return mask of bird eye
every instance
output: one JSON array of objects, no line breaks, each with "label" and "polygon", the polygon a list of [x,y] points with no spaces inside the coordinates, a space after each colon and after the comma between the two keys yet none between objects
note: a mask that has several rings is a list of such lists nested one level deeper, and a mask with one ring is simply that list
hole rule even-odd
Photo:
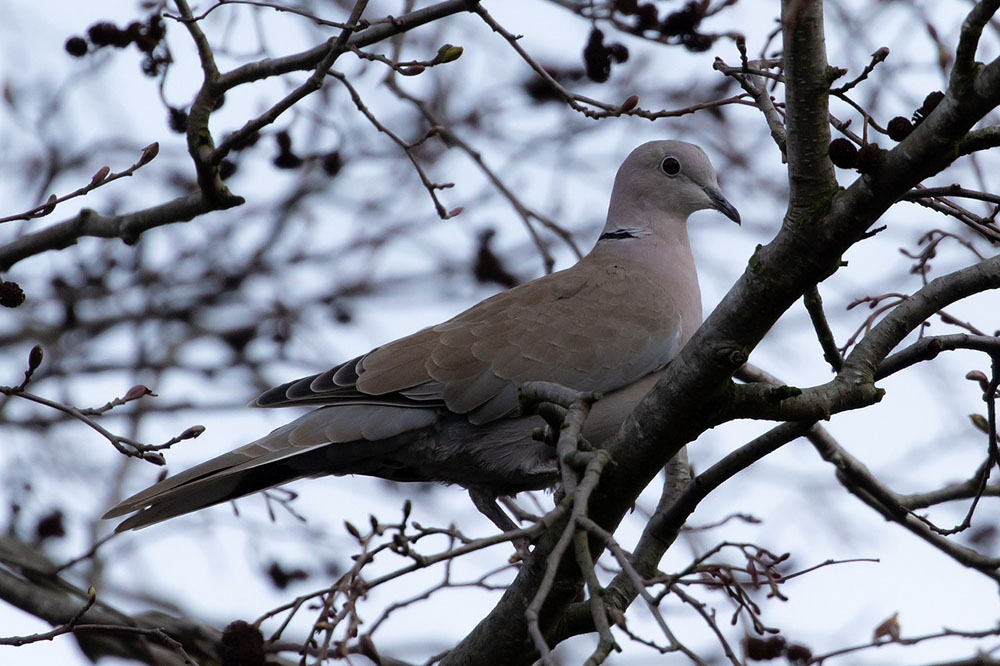
[{"label": "bird eye", "polygon": [[661,168],[664,173],[669,176],[675,176],[680,173],[681,167],[680,162],[675,158],[671,156],[667,156],[661,163]]}]

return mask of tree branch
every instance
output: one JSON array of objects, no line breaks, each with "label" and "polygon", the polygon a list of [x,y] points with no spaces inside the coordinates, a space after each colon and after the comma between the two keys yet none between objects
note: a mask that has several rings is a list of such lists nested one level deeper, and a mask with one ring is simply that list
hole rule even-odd
[{"label": "tree branch", "polygon": [[789,203],[785,224],[811,226],[817,222],[820,212],[824,209],[837,186],[832,163],[827,155],[830,141],[828,97],[829,93],[829,78],[823,21],[823,4],[821,0],[782,0],[783,61],[786,86],[786,109],[785,118],[789,189]]},{"label": "tree branch", "polygon": [[918,363],[935,359],[940,352],[962,349],[981,351],[992,354],[1000,354],[1000,338],[995,337],[964,334],[923,337],[915,343],[898,352],[887,357],[879,365],[875,375],[876,380],[889,376]]},{"label": "tree branch", "polygon": [[1000,127],[988,127],[970,131],[959,144],[958,149],[959,155],[967,155],[979,151],[986,150],[1000,146]]},{"label": "tree branch", "polygon": [[973,478],[960,483],[950,484],[942,488],[930,491],[899,496],[900,504],[910,510],[926,508],[947,502],[964,499],[972,499],[978,495],[986,497],[1000,497],[1000,485],[988,485],[980,491],[980,484],[978,479]]},{"label": "tree branch", "polygon": [[[57,627],[65,627],[74,632],[83,652],[94,661],[104,656],[113,656],[158,666],[175,666],[192,663],[186,656],[207,664],[215,659],[222,632],[185,619],[152,612],[131,617],[98,600],[87,607],[88,593],[51,574],[52,565],[40,552],[4,536],[0,541],[0,598],[16,607]],[[20,637],[4,639],[10,645]]]},{"label": "tree branch", "polygon": [[823,459],[837,467],[839,480],[845,488],[888,520],[897,523],[962,565],[973,569],[1000,583],[1000,558],[988,558],[975,551],[952,542],[936,532],[927,524],[916,517],[900,502],[900,498],[877,480],[865,466],[824,433],[810,432],[809,439]]},{"label": "tree branch", "polygon": [[[789,170],[794,192],[785,225],[772,243],[758,249],[750,260],[749,267],[684,349],[670,362],[656,386],[627,419],[615,437],[605,445],[617,463],[606,470],[591,500],[590,518],[612,532],[641,490],[668,460],[714,422],[730,388],[730,378],[779,317],[812,285],[821,281],[838,269],[842,255],[899,197],[931,173],[935,173],[955,160],[958,141],[1000,100],[1000,88],[957,102],[948,96],[900,145],[885,154],[879,166],[838,192],[826,154],[828,141],[826,105],[810,101],[808,92],[826,99],[825,65],[818,2],[802,2],[802,11],[786,18],[786,65],[789,108],[788,138]],[[525,566],[495,608],[450,654],[447,663],[482,663],[482,654],[498,654],[497,664],[525,662],[534,655],[522,624],[512,627],[511,617],[523,617],[525,605],[539,584],[539,566]],[[898,341],[885,349],[855,349],[855,359],[876,358],[872,365],[855,368],[848,362],[847,390],[839,393],[848,402],[861,403],[878,397],[873,381],[876,365]],[[581,578],[572,566],[564,566],[548,600],[548,623],[556,622],[580,589]],[[543,560],[555,544],[549,534],[535,548],[535,559]],[[807,59],[803,67],[787,69],[795,56]],[[984,263],[969,270],[984,271]]]},{"label": "tree branch", "polygon": [[157,227],[178,222],[186,222],[211,211],[230,208],[245,203],[242,197],[234,196],[224,201],[211,201],[203,193],[199,192],[141,210],[118,215],[103,215],[91,209],[83,209],[73,217],[38,231],[30,233],[0,247],[0,271],[5,271],[21,260],[47,251],[63,249],[75,244],[81,237],[118,238],[127,244],[135,244],[143,232]]},{"label": "tree branch", "polygon": [[[474,10],[481,0],[444,0],[443,2],[396,17],[391,21],[374,25],[362,31],[354,33],[347,42],[348,47],[362,48],[448,16],[461,12]],[[221,75],[218,82],[219,86],[227,90],[242,84],[292,72],[313,69],[328,52],[328,45],[325,43],[299,53],[277,58],[269,58],[243,65]]]},{"label": "tree branch", "polygon": [[[349,39],[353,33],[353,26],[357,24],[367,4],[367,0],[359,0],[355,4],[347,21],[347,25],[336,38],[331,38],[326,42],[324,53],[315,65],[311,74],[306,80],[260,115],[245,123],[243,127],[229,134],[218,148],[213,148],[206,158],[210,164],[217,165],[230,151],[236,142],[259,131],[263,127],[272,123],[282,114],[307,96],[321,89],[324,80],[329,70],[337,60],[348,48]],[[213,105],[209,109],[214,108],[215,99],[210,99]],[[225,91],[224,87],[220,86],[220,90]]]},{"label": "tree branch", "polygon": [[[734,78],[747,93],[753,98],[755,106],[762,112],[772,138],[782,155],[782,159],[786,161],[786,147],[787,137],[784,122],[776,107],[762,75],[751,70],[751,66],[763,68],[764,63],[758,61],[746,62],[742,68],[729,67],[721,58],[716,58],[713,65],[714,69]],[[741,56],[746,57],[745,45],[737,40],[737,45],[741,47]]]},{"label": "tree branch", "polygon": [[959,41],[955,54],[955,61],[949,81],[949,89],[956,92],[966,90],[973,85],[977,74],[975,57],[983,29],[1000,7],[1000,0],[983,0],[975,5],[962,24]]},{"label": "tree branch", "polygon": [[[974,265],[937,278],[898,305],[861,340],[845,361],[844,375],[858,379],[870,380],[889,374],[883,367],[883,360],[904,338],[924,321],[947,305],[982,291],[1000,288],[1000,255]],[[940,343],[926,343],[926,347],[915,345],[912,349],[925,353],[933,351],[935,344],[943,345],[961,341],[982,346],[980,336],[966,336],[962,339],[947,335]],[[888,367],[894,372],[920,359],[914,359],[915,351],[903,350]]]},{"label": "tree branch", "polygon": [[834,372],[839,372],[843,364],[843,359],[837,346],[831,329],[826,317],[818,287],[815,285],[806,291],[803,300],[823,351],[823,356]]},{"label": "tree branch", "polygon": [[[701,501],[725,482],[775,450],[805,434],[813,426],[808,423],[783,423],[724,457],[692,481],[687,466],[687,457],[683,450],[667,464],[667,475],[660,500],[653,515],[646,525],[631,558],[632,566],[641,578],[650,579],[656,576],[661,558],[675,541],[685,523]],[[624,612],[642,591],[628,572],[621,571],[607,587],[603,600],[611,611]],[[569,608],[553,633],[560,640],[594,630],[585,604],[578,603]]]}]

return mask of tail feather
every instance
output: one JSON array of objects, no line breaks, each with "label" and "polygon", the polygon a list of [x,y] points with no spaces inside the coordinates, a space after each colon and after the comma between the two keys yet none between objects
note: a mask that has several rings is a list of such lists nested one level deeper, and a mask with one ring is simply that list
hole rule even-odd
[{"label": "tail feather", "polygon": [[126,499],[108,511],[103,518],[113,518],[136,512],[117,527],[116,531],[141,528],[173,517],[228,501],[300,478],[328,474],[371,473],[381,466],[380,460],[414,439],[437,419],[437,410],[393,407],[385,405],[358,405],[352,404],[315,410],[251,443],[168,478]]},{"label": "tail feather", "polygon": [[[245,470],[231,472],[226,470],[153,493],[146,499],[125,506],[119,505],[107,513],[105,517],[121,516],[132,511],[138,511],[116,527],[114,532],[119,532],[146,527],[165,520],[238,498],[307,476],[293,458],[271,463]],[[157,486],[153,486],[149,491],[156,490]]]},{"label": "tail feather", "polygon": [[116,527],[116,532],[142,528],[178,516],[242,497],[301,478],[331,474],[368,473],[379,466],[382,459],[406,443],[407,437],[395,437],[386,440],[325,443],[305,450],[291,451],[286,456],[268,460],[249,460],[241,449],[221,456],[165,480],[123,501],[108,511],[102,518],[113,518],[136,512]]}]

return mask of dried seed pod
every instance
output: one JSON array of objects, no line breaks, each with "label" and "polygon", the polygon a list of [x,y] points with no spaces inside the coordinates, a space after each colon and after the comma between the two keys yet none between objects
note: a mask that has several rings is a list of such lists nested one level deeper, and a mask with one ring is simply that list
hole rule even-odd
[{"label": "dried seed pod", "polygon": [[857,168],[860,173],[867,174],[875,170],[884,158],[884,151],[876,144],[866,144],[858,151]]},{"label": "dried seed pod", "polygon": [[858,162],[858,150],[852,142],[844,138],[839,138],[832,141],[828,150],[829,157],[835,166],[846,169],[855,168]]},{"label": "dried seed pod", "polygon": [[18,283],[11,281],[0,282],[0,303],[3,307],[14,308],[20,306],[25,300],[25,295],[23,290]]},{"label": "dried seed pod", "polygon": [[887,124],[887,131],[890,138],[895,141],[901,141],[907,137],[913,130],[914,126],[909,119],[901,116],[896,116]]},{"label": "dried seed pod", "polygon": [[604,43],[604,33],[595,27],[591,32],[583,51],[583,58],[587,76],[594,82],[603,83],[610,77],[611,65],[611,57],[609,48]]},{"label": "dried seed pod", "polygon": [[73,57],[82,57],[88,53],[88,44],[84,38],[77,36],[71,36],[65,43],[64,47],[66,52]]},{"label": "dried seed pod", "polygon": [[247,622],[238,620],[231,623],[226,627],[222,635],[219,646],[219,660],[220,666],[264,666],[266,659],[264,648],[264,639],[259,629]]},{"label": "dried seed pod", "polygon": [[944,98],[944,93],[940,91],[933,91],[926,96],[920,108],[915,111],[913,115],[913,120],[914,124],[918,124],[924,120],[927,116],[931,114],[936,107]]}]

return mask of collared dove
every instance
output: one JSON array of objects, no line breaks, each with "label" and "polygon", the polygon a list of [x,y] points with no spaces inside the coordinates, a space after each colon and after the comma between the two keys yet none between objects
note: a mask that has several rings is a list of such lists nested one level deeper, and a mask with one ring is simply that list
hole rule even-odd
[{"label": "collared dove", "polygon": [[592,409],[583,435],[596,446],[614,434],[627,414],[654,385],[665,365],[676,355],[702,321],[700,293],[686,226],[690,213],[711,207],[739,224],[739,213],[722,195],[711,162],[698,146],[668,139],[642,144],[629,155],[617,172],[605,227],[593,249],[574,266],[492,296],[445,322],[387,344],[321,373],[268,389],[250,405],[258,407],[313,406],[319,407],[256,441],[162,481],[111,508],[104,519],[133,513],[116,531],[138,528],[304,477],[362,474],[398,481],[435,481],[467,487],[477,507],[503,529],[513,525],[496,504],[497,497],[553,486],[559,479],[554,449],[531,436],[541,419],[518,415],[517,386],[527,381],[542,380],[605,395]]}]

